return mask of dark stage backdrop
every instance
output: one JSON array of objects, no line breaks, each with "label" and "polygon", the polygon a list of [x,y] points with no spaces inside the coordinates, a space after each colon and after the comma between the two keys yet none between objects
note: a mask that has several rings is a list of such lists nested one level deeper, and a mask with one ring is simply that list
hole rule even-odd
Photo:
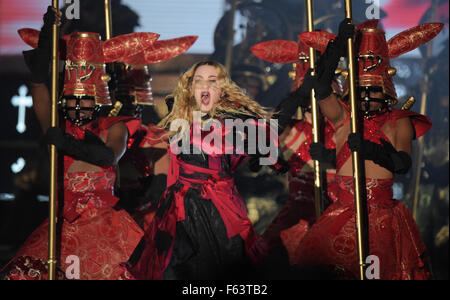
[{"label": "dark stage backdrop", "polygon": [[[30,103],[28,73],[20,52],[31,49],[23,43],[17,33],[18,28],[28,27],[39,29],[42,25],[42,16],[51,0],[0,0],[0,195],[0,247],[5,242],[3,234],[14,232],[14,223],[6,217],[13,215],[5,208],[11,206],[18,192],[33,188],[36,195],[45,195],[47,187],[45,147],[38,147],[42,134]],[[448,41],[449,34],[448,21],[449,0],[438,0],[438,10],[434,20],[446,23],[443,31],[433,42],[433,57],[427,61],[423,59],[425,51],[424,47],[390,62],[398,70],[395,82],[401,103],[412,95],[418,100],[412,110],[420,111],[421,85],[426,71],[434,70],[431,79],[432,86],[428,95],[427,114],[433,122],[433,127],[425,138],[425,148],[420,189],[419,211],[417,222],[429,251],[437,279],[448,279],[448,223],[449,185],[448,180],[449,140]],[[121,11],[122,17],[139,19],[134,26],[135,31],[151,31],[161,34],[161,40],[188,35],[199,35],[198,40],[186,55],[219,55],[225,44],[220,27],[225,28],[223,22],[219,24],[229,8],[229,0],[112,0],[129,6],[130,12]],[[382,25],[387,34],[387,39],[406,29],[429,21],[431,0],[378,0],[383,10]],[[294,0],[241,0],[244,4],[255,9],[246,11],[258,15],[258,4],[264,5],[265,9],[276,8],[276,15],[266,11],[258,16],[263,20],[265,15],[277,16],[284,22],[289,23],[286,31],[267,28],[282,34],[279,38],[287,38],[288,33],[294,37],[302,28],[304,1]],[[279,71],[277,82],[257,101],[266,106],[274,106],[289,89],[291,82],[287,75],[290,65],[268,67],[269,72]],[[257,28],[242,8],[236,14],[234,44],[234,49],[245,49],[245,42],[255,36],[246,36],[248,27]],[[342,0],[315,0],[316,16],[335,14],[335,22],[343,18]],[[27,210],[30,214],[23,219],[31,218],[39,212],[45,213],[46,197],[34,197],[34,204],[25,200],[29,195],[20,194],[22,203],[16,206],[16,212]],[[411,210],[411,183],[413,170],[408,175],[397,178],[395,193]],[[167,88],[168,74],[158,73],[158,65],[154,70],[152,88],[156,91]],[[245,197],[255,197],[254,185],[242,180],[239,189]],[[369,5],[367,0],[354,0],[354,14],[365,15],[365,10]],[[246,53],[235,54],[236,65],[245,64],[250,55]],[[34,227],[32,221],[19,237],[24,238]],[[60,3],[77,3],[75,0],[61,0]],[[263,230],[268,223],[255,224]],[[117,31],[118,16],[112,21]],[[335,31],[338,23],[329,22]],[[41,187],[29,187],[30,182]],[[20,244],[20,239],[10,243]],[[104,1],[87,0],[91,3]],[[36,224],[41,220],[36,218]],[[158,84],[166,86],[161,88]]]}]

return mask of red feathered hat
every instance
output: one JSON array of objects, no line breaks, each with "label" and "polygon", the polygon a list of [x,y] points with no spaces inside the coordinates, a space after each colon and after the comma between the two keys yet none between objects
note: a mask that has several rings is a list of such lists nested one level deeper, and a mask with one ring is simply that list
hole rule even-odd
[{"label": "red feathered hat", "polygon": [[[392,77],[396,73],[395,69],[390,66],[390,59],[394,58],[413,50],[433,39],[442,29],[444,24],[436,23],[423,24],[407,30],[395,36],[386,42],[385,32],[377,27],[379,20],[370,20],[361,24],[356,27],[356,35],[355,44],[359,45],[357,58],[358,62],[358,85],[363,87],[374,86],[382,87],[385,95],[392,99],[391,106],[397,102],[397,97]],[[324,50],[331,39],[336,36],[330,34],[328,38],[316,32],[307,32],[301,34],[299,37],[305,44],[318,50]],[[348,92],[348,79],[344,88],[344,97]]]},{"label": "red feathered hat", "polygon": [[[261,59],[274,63],[294,63],[295,72],[295,76],[291,91],[295,90],[302,85],[305,76],[309,69],[309,47],[300,41],[296,42],[288,40],[271,40],[256,44],[250,49],[254,55]],[[324,31],[318,31],[317,33],[327,38],[331,35],[328,32]],[[321,52],[325,51],[326,45],[325,46]]]},{"label": "red feathered hat", "polygon": [[122,95],[130,95],[133,97],[134,101],[133,105],[153,105],[153,100],[151,86],[150,84],[151,78],[147,65],[166,61],[182,54],[188,50],[198,38],[197,36],[187,36],[166,40],[157,41],[149,47],[142,51],[132,56],[127,57],[124,61],[125,66],[122,75],[118,83],[118,90],[116,95],[119,101],[121,96]]},{"label": "red feathered hat", "polygon": [[[90,96],[95,97],[96,105],[111,105],[111,101],[107,83],[110,79],[109,75],[105,72],[105,63],[112,62],[121,62],[151,46],[157,39],[160,35],[153,33],[133,33],[118,36],[102,42],[99,33],[81,32],[75,32],[62,38],[65,42],[65,77],[62,96]],[[39,38],[39,31],[31,29],[20,29],[19,33],[23,40],[32,47],[37,47],[37,43]]]}]

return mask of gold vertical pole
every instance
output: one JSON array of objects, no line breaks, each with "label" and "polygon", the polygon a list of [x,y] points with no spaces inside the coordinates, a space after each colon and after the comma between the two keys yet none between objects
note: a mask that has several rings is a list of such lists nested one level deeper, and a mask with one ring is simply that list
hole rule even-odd
[{"label": "gold vertical pole", "polygon": [[[415,157],[415,161],[414,165],[416,166],[414,180],[412,184],[413,186],[413,217],[417,222],[418,213],[419,191],[421,175],[421,168],[423,160],[424,144],[424,135],[418,139],[418,145],[417,154]],[[424,115],[426,114],[427,98],[427,90],[429,83],[429,75],[425,69],[424,85],[424,89],[422,93],[421,99],[420,114]],[[438,1],[432,0],[431,11],[431,22],[435,22],[437,10]],[[424,64],[426,68],[426,64],[432,56],[433,45],[433,41],[430,41],[427,46],[426,59]]]},{"label": "gold vertical pole", "polygon": [[[48,261],[48,280],[55,280],[56,268],[57,261],[56,254],[56,236],[57,214],[57,150],[55,146],[51,144],[50,149],[50,169],[49,214]],[[52,67],[51,90],[51,127],[57,127],[58,123],[57,108],[58,86],[58,75],[59,70],[58,65],[59,60],[58,53],[59,40],[58,27],[59,25],[53,23],[52,30]],[[52,0],[52,6],[57,10],[59,10],[59,5],[58,0]]]},{"label": "gold vertical pole", "polygon": [[106,33],[105,38],[107,40],[111,38],[112,36],[112,19],[111,4],[110,0],[104,0],[105,14],[105,29]]},{"label": "gold vertical pole", "polygon": [[[361,196],[361,184],[360,180],[361,176],[359,160],[359,153],[353,150],[352,155],[353,176],[354,184],[355,206],[356,225],[358,249],[358,258],[360,274],[360,279],[365,280],[365,264],[366,250],[368,249],[367,236],[367,230],[363,226],[364,216],[366,209]],[[353,38],[348,38],[348,62],[349,72],[351,117],[351,133],[358,133],[357,107],[356,96],[356,82],[355,59],[355,52]],[[346,18],[352,19],[352,4],[351,0],[345,0],[346,10]]]},{"label": "gold vertical pole", "polygon": [[[305,15],[303,19],[302,20],[302,32],[307,31],[308,25],[308,12],[306,8],[305,13]],[[298,120],[301,120],[305,118],[301,107],[298,107],[297,110],[297,114],[296,116]],[[294,76],[296,73],[296,65],[294,68]],[[302,63],[300,60],[298,63]]]},{"label": "gold vertical pole", "polygon": [[[314,160],[314,184],[315,206],[316,217],[317,219],[321,216],[323,209],[322,195],[321,191],[322,187],[321,176],[320,164],[318,160]],[[312,121],[313,139],[313,143],[318,143],[320,138],[319,133],[319,114],[318,103],[317,103],[314,89],[311,92]],[[313,9],[312,0],[306,0],[307,22],[307,30],[310,32],[314,31]],[[312,75],[315,76],[315,51],[311,46],[309,49],[309,57],[310,67],[312,71]]]}]

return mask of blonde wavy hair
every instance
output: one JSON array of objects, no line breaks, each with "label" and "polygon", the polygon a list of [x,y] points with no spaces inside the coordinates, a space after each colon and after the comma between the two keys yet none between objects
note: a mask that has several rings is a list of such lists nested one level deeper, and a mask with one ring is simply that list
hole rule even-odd
[{"label": "blonde wavy hair", "polygon": [[206,65],[215,67],[218,73],[217,82],[218,86],[222,90],[222,94],[217,104],[209,113],[210,117],[219,119],[233,113],[250,116],[248,118],[257,118],[264,119],[268,121],[273,114],[263,107],[255,101],[249,98],[237,84],[232,81],[228,73],[223,65],[215,61],[202,61],[193,66],[181,76],[175,89],[173,94],[174,102],[173,107],[170,113],[160,121],[158,125],[168,129],[171,122],[177,119],[183,119],[188,121],[191,126],[193,122],[193,111],[200,110],[195,99],[193,85],[193,78],[196,71],[199,67]]}]

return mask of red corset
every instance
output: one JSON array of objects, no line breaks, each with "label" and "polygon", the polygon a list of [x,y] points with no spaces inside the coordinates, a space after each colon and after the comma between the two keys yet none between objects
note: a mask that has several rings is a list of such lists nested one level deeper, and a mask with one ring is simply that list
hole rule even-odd
[{"label": "red corset", "polygon": [[113,207],[119,199],[113,195],[113,191],[116,174],[111,171],[106,171],[104,172],[80,172],[66,173],[64,179],[64,206],[63,215],[66,220],[70,222],[74,221],[88,208],[92,208]]},{"label": "red corset", "polygon": [[[394,179],[366,179],[365,188],[367,195],[367,202],[370,207],[375,206],[380,206],[384,208],[393,207],[393,200],[392,202],[393,195],[393,189]],[[338,200],[341,204],[345,206],[349,205],[354,206],[354,192],[353,177],[349,176],[336,176],[337,190],[337,196]]]},{"label": "red corset", "polygon": [[[366,179],[366,184],[365,189],[367,196],[367,206],[369,215],[374,209],[385,209],[392,208],[398,203],[393,200],[393,191],[392,187],[394,183],[394,179]],[[336,217],[335,225],[334,228],[339,231],[353,214],[354,217],[355,210],[355,206],[353,181],[353,177],[349,176],[335,176],[337,188],[336,195],[338,205],[345,209],[345,211]]]}]

